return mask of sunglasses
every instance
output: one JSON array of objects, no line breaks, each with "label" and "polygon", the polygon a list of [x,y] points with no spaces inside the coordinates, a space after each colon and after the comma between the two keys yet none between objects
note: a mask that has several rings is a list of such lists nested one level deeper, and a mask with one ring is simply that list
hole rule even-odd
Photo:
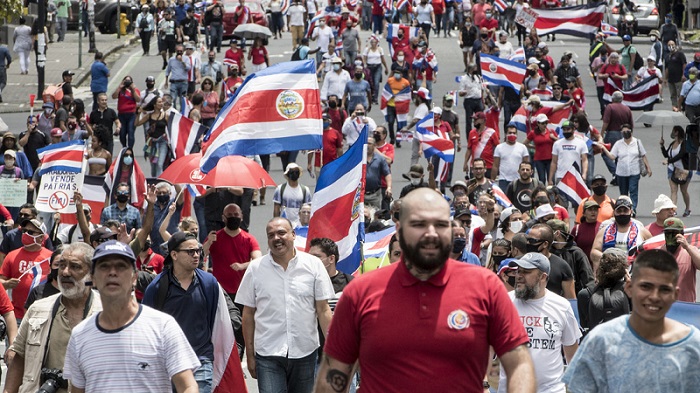
[{"label": "sunglasses", "polygon": [[39,235],[42,233],[38,231],[34,231],[27,229],[23,229],[20,231],[24,234],[34,235]]},{"label": "sunglasses", "polygon": [[190,257],[194,257],[196,255],[201,255],[203,251],[203,249],[201,248],[195,248],[193,249],[180,249],[175,251],[179,252],[183,252],[187,253]]},{"label": "sunglasses", "polygon": [[542,243],[543,241],[544,240],[530,237],[526,237],[527,243],[531,245],[534,245]]}]

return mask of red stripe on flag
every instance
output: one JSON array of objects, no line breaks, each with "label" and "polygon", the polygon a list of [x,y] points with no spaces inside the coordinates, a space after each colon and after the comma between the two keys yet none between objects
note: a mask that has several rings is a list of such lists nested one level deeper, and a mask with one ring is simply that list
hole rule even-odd
[{"label": "red stripe on flag", "polygon": [[80,150],[60,150],[53,152],[48,152],[44,155],[42,159],[42,163],[48,163],[54,161],[71,161],[82,162],[84,153],[82,149]]},{"label": "red stripe on flag", "polygon": [[[311,218],[307,238],[307,251],[309,242],[314,238],[319,237],[325,237],[337,241],[344,239],[348,235],[352,222],[352,217],[348,214],[355,202],[355,193],[354,191],[331,201],[332,202],[316,210]],[[323,217],[323,222],[319,219]]]},{"label": "red stripe on flag", "polygon": [[572,23],[597,27],[599,26],[602,18],[602,14],[598,13],[593,13],[586,16],[575,18],[566,18],[563,14],[561,18],[548,18],[540,16],[536,19],[535,26],[538,29],[547,29],[554,28],[558,27],[564,23]]}]

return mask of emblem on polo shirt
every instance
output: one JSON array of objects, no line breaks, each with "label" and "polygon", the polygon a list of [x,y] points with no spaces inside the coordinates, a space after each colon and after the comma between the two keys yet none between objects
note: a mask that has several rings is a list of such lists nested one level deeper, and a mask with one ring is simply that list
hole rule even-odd
[{"label": "emblem on polo shirt", "polygon": [[448,316],[447,322],[448,326],[452,329],[461,330],[467,328],[470,324],[470,320],[468,315],[465,311],[461,310],[456,310],[451,312]]}]

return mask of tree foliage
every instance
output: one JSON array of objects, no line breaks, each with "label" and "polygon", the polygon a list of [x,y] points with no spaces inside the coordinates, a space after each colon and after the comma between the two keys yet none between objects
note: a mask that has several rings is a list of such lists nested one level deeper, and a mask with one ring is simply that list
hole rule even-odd
[{"label": "tree foliage", "polygon": [[5,18],[7,22],[14,20],[22,14],[23,6],[22,0],[0,0],[0,19]]}]

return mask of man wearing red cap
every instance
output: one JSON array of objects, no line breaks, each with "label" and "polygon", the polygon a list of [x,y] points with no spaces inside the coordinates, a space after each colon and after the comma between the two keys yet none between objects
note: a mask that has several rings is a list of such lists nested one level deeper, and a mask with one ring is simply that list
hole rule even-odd
[{"label": "man wearing red cap", "polygon": [[491,180],[491,171],[493,164],[494,151],[500,140],[498,133],[492,128],[486,126],[486,115],[482,112],[478,112],[473,115],[474,128],[469,132],[465,157],[464,171],[468,174],[474,159],[479,158],[483,158],[486,168],[485,176]]}]

